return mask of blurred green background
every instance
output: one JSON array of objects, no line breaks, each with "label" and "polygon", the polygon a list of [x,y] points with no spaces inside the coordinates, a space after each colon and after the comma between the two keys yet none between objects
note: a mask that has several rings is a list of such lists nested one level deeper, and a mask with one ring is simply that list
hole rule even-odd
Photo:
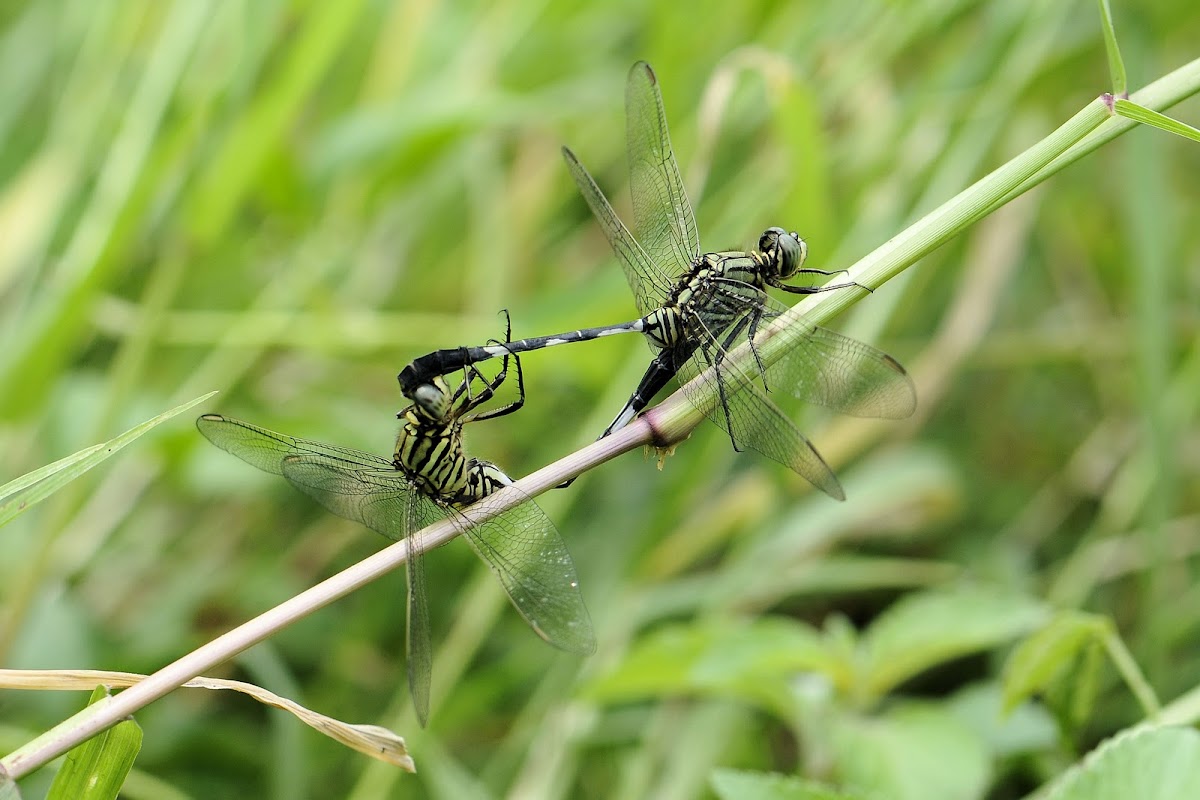
[{"label": "blurred green background", "polygon": [[[816,266],[844,267],[983,174],[1021,151],[1110,86],[1093,3],[1019,2],[470,3],[94,3],[66,0],[0,6],[0,444],[7,481],[214,388],[222,392],[204,408],[319,440],[389,453],[402,405],[394,374],[418,354],[500,335],[500,308],[512,311],[515,338],[631,319],[635,308],[621,272],[564,169],[558,147],[569,143],[619,209],[628,210],[622,100],[628,66],[644,57],[659,73],[675,147],[708,250],[750,246],[768,224],[801,231]],[[127,797],[709,797],[714,767],[771,770],[837,782],[872,774],[849,756],[885,741],[844,736],[849,720],[894,724],[887,710],[920,700],[935,768],[979,764],[956,797],[1018,797],[1100,738],[1141,718],[1125,687],[1101,670],[1098,709],[1058,736],[1053,715],[1035,705],[1002,722],[992,710],[1005,646],[1028,627],[1029,607],[1078,607],[1113,616],[1157,691],[1168,699],[1199,683],[1200,597],[1190,557],[1200,546],[1198,295],[1200,291],[1200,149],[1145,129],[1112,143],[988,219],[858,305],[837,327],[894,355],[914,374],[920,407],[903,423],[848,420],[785,403],[843,479],[850,500],[838,505],[775,464],[732,451],[723,432],[706,423],[662,467],[631,453],[538,500],[570,545],[601,643],[586,661],[553,651],[529,632],[481,563],[458,541],[428,556],[436,656],[431,727],[420,732],[408,711],[403,662],[403,578],[395,574],[316,614],[221,669],[344,720],[390,725],[407,737],[420,771],[416,777],[374,763],[239,695],[178,691],[137,715],[147,735]],[[383,540],[207,444],[186,420],[173,420],[0,532],[0,664],[150,671],[381,547]],[[592,440],[620,406],[649,360],[644,343],[620,337],[531,355],[525,360],[528,401],[522,413],[468,430],[470,450],[521,476]],[[852,633],[905,608],[919,630],[973,633],[970,602],[959,619],[900,605],[933,591],[1014,598],[1012,628],[972,647],[950,648],[882,690],[863,688]],[[1113,4],[1133,89],[1198,56],[1200,13],[1192,0]],[[0,694],[0,750],[8,751],[82,706],[85,695]],[[737,638],[776,623],[811,627],[846,669],[789,668],[788,651],[754,653]],[[686,668],[687,641],[709,648],[714,660]],[[1195,99],[1169,112],[1195,124]]]}]

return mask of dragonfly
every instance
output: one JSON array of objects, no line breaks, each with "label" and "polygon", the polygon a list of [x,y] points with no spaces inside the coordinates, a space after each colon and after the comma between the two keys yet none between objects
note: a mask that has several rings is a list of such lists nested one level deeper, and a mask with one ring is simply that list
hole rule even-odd
[{"label": "dragonfly", "polygon": [[[482,523],[470,523],[460,510],[469,505],[487,506],[490,494],[513,481],[493,463],[466,456],[462,439],[463,425],[503,416],[519,409],[526,398],[519,358],[515,357],[519,399],[498,408],[476,412],[504,382],[508,364],[490,381],[469,364],[459,385],[452,391],[441,376],[414,390],[414,403],[397,414],[402,423],[391,460],[350,448],[293,437],[219,414],[200,416],[196,426],[213,444],[262,470],[279,475],[337,516],[356,521],[394,541],[410,539],[416,532],[447,516],[498,578],[515,607],[538,636],[559,649],[586,656],[597,649],[592,626],[580,592],[574,563],[555,525],[531,499]],[[407,561],[407,668],[410,693],[420,725],[425,726],[429,715],[432,657],[426,580],[420,547],[411,547]],[[478,393],[471,390],[475,379],[482,384]]]},{"label": "dragonfly", "polygon": [[[641,317],[634,321],[515,341],[501,349],[493,344],[436,351],[413,361],[397,376],[405,393],[435,376],[502,354],[507,347],[513,353],[629,332],[642,332],[655,354],[639,384],[600,439],[627,424],[675,377],[682,386],[686,398],[729,434],[735,450],[751,449],[788,467],[837,500],[846,498],[839,480],[811,442],[766,394],[781,388],[802,399],[854,416],[902,419],[914,412],[917,397],[910,376],[894,358],[868,345],[814,324],[794,325],[777,333],[785,340],[784,356],[768,366],[760,357],[754,340],[763,326],[791,309],[767,294],[769,287],[799,296],[864,286],[853,282],[800,285],[785,283],[798,276],[838,274],[805,266],[809,248],[799,235],[776,226],[764,230],[754,251],[702,252],[693,211],[672,149],[658,79],[649,64],[638,61],[630,71],[626,88],[626,130],[635,237],[620,219],[590,174],[569,148],[562,148],[567,167],[623,268]],[[715,373],[718,397],[714,405],[690,381],[709,368]],[[748,340],[753,358],[750,369],[728,357],[732,348]]]}]

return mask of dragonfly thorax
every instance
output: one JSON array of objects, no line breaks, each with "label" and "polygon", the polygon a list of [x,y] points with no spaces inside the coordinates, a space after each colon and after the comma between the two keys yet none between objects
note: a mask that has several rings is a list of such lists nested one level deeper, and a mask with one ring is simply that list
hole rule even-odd
[{"label": "dragonfly thorax", "polygon": [[765,258],[764,268],[776,279],[785,280],[795,275],[805,263],[807,256],[807,244],[796,232],[788,232],[778,227],[772,227],[764,231],[759,241],[758,248]]},{"label": "dragonfly thorax", "polygon": [[394,466],[408,477],[424,495],[455,502],[467,484],[467,461],[462,444],[461,423],[456,419],[432,419],[421,405],[414,403],[398,415],[403,423],[397,437],[393,461]]}]

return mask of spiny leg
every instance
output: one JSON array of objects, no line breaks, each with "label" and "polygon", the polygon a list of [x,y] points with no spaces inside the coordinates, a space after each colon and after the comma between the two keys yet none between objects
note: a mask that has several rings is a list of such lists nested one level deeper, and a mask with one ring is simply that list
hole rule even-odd
[{"label": "spiny leg", "polygon": [[[481,398],[486,393],[489,400],[507,377],[508,362],[511,357],[516,366],[518,390],[518,396],[516,400],[498,408],[468,417],[463,421],[471,421],[491,419],[511,414],[523,407],[525,400],[525,390],[523,380],[523,371],[520,358],[517,354],[507,350],[502,360],[502,369],[490,383],[486,381],[474,365],[470,365],[475,374],[484,380],[485,390],[479,394]],[[488,342],[504,348],[511,340],[511,319],[507,311],[503,311],[506,318],[506,337],[504,343],[493,339]],[[478,402],[463,411],[470,410],[479,405]]]},{"label": "spiny leg", "polygon": [[[506,350],[501,363],[501,369],[493,379],[489,380],[474,362],[467,363],[462,366],[463,378],[463,386],[467,387],[468,399],[456,410],[455,417],[462,417],[479,406],[488,401],[493,397],[496,390],[503,384],[507,377],[508,364],[510,356],[515,357],[510,351]],[[507,310],[501,310],[506,319],[506,339],[503,343],[495,339],[488,339],[488,345],[494,344],[504,348],[511,340],[511,320]],[[479,380],[483,387],[477,395],[472,395],[469,386],[475,379]],[[456,401],[460,393],[456,393],[455,397]]]},{"label": "spiny leg", "polygon": [[703,346],[699,351],[697,358],[702,357],[712,367],[716,381],[721,409],[726,421],[726,426],[735,452],[742,452],[734,433],[734,426],[730,411],[729,398],[727,391],[726,380],[723,376],[720,362],[727,351],[723,348],[719,348],[718,356],[715,361]]},{"label": "spiny leg", "polygon": [[[783,283],[775,279],[768,278],[767,282],[770,286],[792,294],[808,295],[854,287],[863,289],[872,294],[874,289],[854,281],[843,283],[815,287],[809,286],[796,286]],[[841,273],[848,273],[848,270],[839,270],[830,272],[809,268],[798,269],[796,273],[812,273],[826,275],[831,275]]]},{"label": "spiny leg", "polygon": [[[465,417],[464,422],[492,419],[510,414],[523,407],[525,400],[525,391],[523,379],[523,372],[519,355],[511,354],[504,359],[511,357],[516,366],[518,393],[517,399],[501,407]],[[486,386],[489,398],[503,380],[503,376],[498,376],[496,381]]]}]

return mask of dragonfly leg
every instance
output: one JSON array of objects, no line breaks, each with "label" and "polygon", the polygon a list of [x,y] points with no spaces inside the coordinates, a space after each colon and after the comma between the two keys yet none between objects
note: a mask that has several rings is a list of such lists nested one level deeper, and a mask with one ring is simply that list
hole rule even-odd
[{"label": "dragonfly leg", "polygon": [[[490,411],[472,415],[463,421],[472,421],[496,418],[510,414],[522,408],[526,398],[521,361],[517,354],[507,350],[502,360],[502,369],[492,381],[488,382],[474,365],[470,365],[475,376],[479,377],[484,384],[484,390],[480,392],[480,398],[490,399],[507,377],[508,364],[510,357],[515,364],[518,388],[518,398],[512,402]],[[488,342],[504,348],[511,342],[511,319],[508,312],[503,310],[506,320],[506,336],[503,342],[493,339]],[[485,400],[480,399],[467,410],[473,409]]]},{"label": "dragonfly leg", "polygon": [[[795,286],[783,283],[777,280],[768,278],[767,283],[775,288],[789,293],[805,295],[815,294],[847,288],[855,287],[863,289],[872,294],[874,289],[854,281],[830,285],[816,286]],[[797,271],[801,273],[812,273],[829,275],[847,271],[843,270],[831,272],[805,268]]]},{"label": "dragonfly leg", "polygon": [[[523,372],[520,359],[515,353],[505,357],[506,362],[510,356],[515,363],[518,389],[518,395],[517,399],[503,406],[489,411],[471,415],[465,418],[463,422],[491,419],[511,414],[523,407],[526,397],[523,379]],[[480,393],[481,397],[485,392],[489,399],[506,377],[506,368],[493,382],[485,384],[485,391]]]},{"label": "dragonfly leg", "polygon": [[765,386],[765,366],[762,361],[755,339],[759,326],[764,315],[762,309],[758,307],[751,310],[741,319],[727,331],[725,339],[721,344],[722,359],[728,353],[735,343],[743,334],[747,336],[751,352],[754,357],[759,374],[762,378]]},{"label": "dragonfly leg", "polygon": [[807,267],[795,270],[792,274],[817,274],[829,276],[840,274],[849,274],[849,269],[841,269],[830,271],[823,270],[816,268],[811,268]]},{"label": "dragonfly leg", "polygon": [[[468,399],[459,410],[458,416],[462,416],[492,399],[495,393],[507,378],[509,358],[516,359],[521,396],[515,403],[496,410],[467,418],[471,421],[490,418],[519,409],[524,401],[523,378],[520,372],[521,368],[519,358],[514,354],[506,350],[501,363],[501,369],[493,379],[489,380],[474,362],[463,365],[464,380],[462,386],[467,387]],[[504,342],[494,339],[488,340],[487,344],[505,347],[511,340],[511,319],[506,309],[501,311],[506,320],[506,334]],[[477,378],[483,387],[474,397],[470,393],[470,386]]]},{"label": "dragonfly leg", "polygon": [[[684,362],[694,352],[694,348],[688,350],[679,357],[672,358],[672,350],[664,350],[651,362],[639,384],[622,409],[597,440],[603,439],[623,427],[645,408],[649,403],[676,374],[679,368],[674,364]],[[567,488],[574,482],[575,477],[556,486],[557,489]]]},{"label": "dragonfly leg", "polygon": [[713,369],[716,381],[721,411],[726,422],[725,427],[728,433],[735,452],[742,452],[743,448],[739,445],[734,430],[734,422],[731,415],[726,383],[726,379],[723,375],[721,369],[721,362],[727,352],[726,348],[720,347],[715,360],[706,349],[701,348],[699,351],[703,358]]}]

